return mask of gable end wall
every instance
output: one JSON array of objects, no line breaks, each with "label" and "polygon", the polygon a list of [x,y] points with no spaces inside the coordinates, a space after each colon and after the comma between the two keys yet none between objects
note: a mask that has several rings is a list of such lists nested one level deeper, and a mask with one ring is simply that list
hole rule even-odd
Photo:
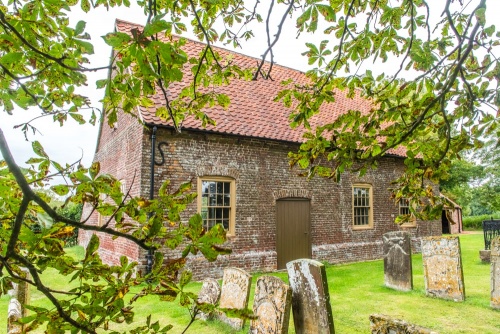
[{"label": "gable end wall", "polygon": [[[94,159],[100,162],[100,173],[108,173],[114,176],[122,182],[126,191],[130,191],[130,196],[137,196],[141,193],[142,185],[142,172],[140,167],[142,163],[143,153],[143,144],[144,128],[136,118],[122,112],[118,113],[118,120],[113,129],[109,127],[106,121],[101,126],[100,136]],[[119,259],[121,255],[125,255],[131,260],[135,261],[140,260],[138,246],[130,241],[122,238],[113,240],[110,235],[106,235],[101,233],[97,233],[100,239],[101,246],[99,250],[101,257],[105,263],[114,264],[120,264]],[[95,210],[91,215],[92,207],[88,204],[84,206],[82,217],[86,217],[91,214],[90,218],[87,224],[97,225],[98,215]],[[85,246],[87,245],[93,232],[80,229],[79,234],[79,244]]]}]

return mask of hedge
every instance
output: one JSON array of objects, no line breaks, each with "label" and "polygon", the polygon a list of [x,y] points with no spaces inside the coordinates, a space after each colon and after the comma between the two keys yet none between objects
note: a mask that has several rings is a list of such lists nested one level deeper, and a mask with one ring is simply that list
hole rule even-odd
[{"label": "hedge", "polygon": [[481,230],[482,228],[482,221],[486,220],[495,219],[500,219],[500,213],[497,213],[493,214],[475,216],[471,216],[463,217],[463,229],[466,230]]}]

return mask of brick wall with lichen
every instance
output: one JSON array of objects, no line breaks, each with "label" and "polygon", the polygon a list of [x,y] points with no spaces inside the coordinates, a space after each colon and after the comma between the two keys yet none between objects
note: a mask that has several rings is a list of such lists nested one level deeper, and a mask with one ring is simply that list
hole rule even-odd
[{"label": "brick wall with lichen", "polygon": [[[305,197],[310,199],[312,255],[315,259],[334,263],[349,262],[382,258],[382,234],[403,228],[393,222],[398,213],[398,207],[390,198],[391,181],[400,175],[404,168],[403,159],[395,157],[382,159],[378,169],[368,171],[363,177],[347,173],[343,174],[339,183],[320,177],[309,179],[298,176],[300,170],[289,168],[287,154],[297,149],[296,145],[279,142],[185,131],[181,134],[174,134],[170,129],[159,129],[156,141],[167,141],[165,165],[155,167],[156,193],[162,181],[170,178],[173,189],[189,179],[193,182],[193,191],[197,191],[197,178],[203,176],[226,176],[236,179],[236,211],[235,234],[229,238],[225,246],[234,250],[231,255],[220,257],[215,263],[207,263],[201,256],[190,256],[187,263],[197,277],[221,277],[223,267],[233,266],[250,271],[268,271],[276,269],[276,199],[287,197]],[[373,228],[364,230],[352,230],[352,183],[369,183],[373,189]],[[414,250],[419,251],[421,236],[441,235],[441,225],[439,221],[417,222],[416,227],[404,228],[412,234]],[[142,189],[143,194],[149,194],[150,137],[145,133],[143,142]],[[195,201],[184,213],[183,220],[198,211]],[[141,252],[139,261],[144,265],[145,253]],[[170,258],[176,253],[169,253]]]},{"label": "brick wall with lichen", "polygon": [[[314,259],[336,263],[382,258],[382,234],[403,228],[393,223],[399,209],[390,198],[391,181],[403,171],[404,166],[402,158],[384,158],[377,170],[370,170],[362,177],[344,172],[339,183],[320,177],[309,179],[298,175],[301,171],[289,168],[287,154],[297,149],[297,145],[273,141],[207,133],[185,131],[181,134],[176,134],[170,129],[160,128],[157,134],[157,143],[164,141],[168,143],[165,149],[165,164],[155,167],[155,194],[163,181],[170,179],[172,189],[187,181],[193,181],[193,191],[197,191],[197,178],[203,176],[226,176],[236,179],[236,211],[235,234],[229,238],[225,246],[233,250],[231,255],[223,256],[213,263],[209,263],[200,256],[189,256],[187,264],[197,277],[221,277],[223,268],[231,265],[250,271],[270,271],[276,269],[276,199],[289,197],[301,197],[310,199],[312,255]],[[149,196],[150,178],[151,145],[150,130],[143,127],[132,117],[120,114],[116,127],[112,129],[105,124],[102,128],[95,159],[101,163],[101,172],[113,174],[124,183],[126,189],[130,189],[131,195]],[[364,230],[352,230],[352,183],[369,183],[373,189],[373,228]],[[106,263],[118,264],[121,254],[139,262],[142,270],[146,263],[145,252],[129,241],[117,239],[98,233],[101,243],[100,253]],[[416,227],[404,228],[411,233],[414,250],[419,251],[421,236],[441,235],[441,222],[417,222]],[[85,205],[83,217],[91,216],[86,224],[97,224],[97,212],[91,213],[91,206]],[[197,211],[196,201],[185,210],[182,218],[186,220]],[[80,230],[79,243],[85,246],[93,233]],[[175,257],[177,253],[169,252],[168,257]]]},{"label": "brick wall with lichen", "polygon": [[[110,128],[106,122],[101,125],[94,161],[100,161],[100,173],[108,173],[114,176],[121,181],[123,187],[126,191],[130,191],[130,196],[138,196],[141,192],[141,170],[140,166],[143,160],[143,128],[136,118],[119,112],[118,119],[113,128]],[[100,239],[101,247],[99,251],[104,263],[119,264],[120,255],[124,255],[133,260],[140,259],[139,250],[136,244],[126,239],[112,239],[111,236],[101,233],[97,233]],[[96,211],[92,211],[92,205],[86,204],[83,209],[82,220],[87,224],[97,225],[98,215]],[[80,229],[78,238],[80,245],[86,246],[94,232]],[[113,221],[111,221],[109,226],[113,226]]]}]

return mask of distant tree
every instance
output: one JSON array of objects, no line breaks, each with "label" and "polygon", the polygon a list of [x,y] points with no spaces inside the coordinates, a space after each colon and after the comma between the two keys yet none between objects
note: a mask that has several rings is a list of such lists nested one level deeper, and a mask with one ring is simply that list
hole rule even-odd
[{"label": "distant tree", "polygon": [[[95,6],[129,6],[129,0],[81,0],[31,1],[12,0],[0,5],[0,103],[6,114],[17,113],[18,109],[37,108],[41,116],[50,117],[60,125],[71,119],[79,123],[96,123],[98,111],[81,92],[89,71],[113,70],[112,77],[103,72],[97,86],[105,89],[103,117],[110,126],[116,122],[118,110],[135,115],[137,107],[151,106],[154,93],[161,95],[166,103],[156,111],[160,117],[171,120],[178,130],[187,116],[195,117],[205,124],[211,122],[207,107],[217,105],[226,107],[230,102],[226,95],[210,88],[229,84],[234,79],[271,80],[274,48],[286,21],[294,18],[298,34],[327,34],[323,41],[306,43],[309,64],[317,67],[307,72],[311,84],[302,86],[288,80],[276,100],[294,109],[290,116],[291,126],[303,126],[310,130],[298,152],[290,153],[291,164],[307,169],[307,173],[337,179],[346,171],[364,173],[369,168],[376,168],[381,157],[400,147],[406,150],[405,173],[395,181],[394,198],[407,197],[421,219],[440,215],[443,203],[435,196],[431,182],[444,178],[451,163],[467,150],[481,147],[486,136],[498,142],[500,94],[499,36],[494,25],[486,20],[487,5],[495,0],[429,2],[422,0],[329,0],[287,0],[246,2],[239,0],[221,0],[137,1],[145,15],[144,28],[131,31],[131,35],[115,32],[106,33],[103,40],[114,49],[112,65],[101,69],[88,67],[88,56],[95,50],[85,31],[86,23],[93,23],[90,15],[70,27],[67,12],[76,6],[90,14]],[[61,164],[51,159],[38,142],[33,142],[34,157],[28,160],[29,170],[21,170],[12,157],[8,143],[0,128],[0,149],[4,158],[0,165],[0,284],[4,294],[13,281],[26,280],[44,294],[55,307],[51,310],[32,308],[34,316],[26,319],[28,330],[43,325],[48,333],[112,331],[112,323],[132,320],[133,312],[125,297],[130,287],[142,283],[147,285],[138,297],[154,293],[166,301],[178,296],[181,304],[187,304],[195,297],[182,289],[191,276],[186,272],[177,283],[175,273],[183,258],[164,268],[161,253],[156,253],[154,269],[150,274],[133,278],[135,264],[122,257],[122,267],[103,265],[97,252],[99,245],[97,237],[91,239],[82,262],[75,261],[64,251],[62,237],[76,228],[96,231],[131,240],[144,249],[154,251],[162,247],[183,247],[182,256],[200,251],[211,261],[222,251],[217,245],[225,241],[225,232],[219,225],[205,232],[197,215],[182,224],[179,213],[193,198],[188,184],[172,190],[165,184],[155,200],[150,201],[121,192],[119,180],[110,175],[100,174],[98,162],[89,167]],[[253,38],[252,24],[266,25],[263,60],[253,68],[241,68],[219,54],[212,46],[217,40],[239,46],[244,39]],[[48,199],[40,190],[54,175],[64,176],[66,184],[52,185],[52,190],[75,204],[88,203],[107,220],[102,226],[87,225],[88,216],[79,221],[64,217],[47,204]],[[311,130],[308,122],[324,103],[335,103],[336,90],[343,90],[350,96],[357,94],[371,101],[374,108],[367,114],[352,109],[332,123]],[[55,291],[38,274],[47,268],[53,268],[80,281],[77,290]],[[208,44],[197,57],[188,57],[183,48],[186,40],[170,38],[189,29]],[[47,213],[57,223],[41,234],[30,234],[36,213]],[[182,81],[184,65],[191,68],[193,79],[177,97],[168,94],[169,87]],[[386,62],[393,64],[394,72],[378,75],[362,68],[363,64],[374,63],[373,67]],[[148,320],[145,327],[135,329],[134,333],[164,332],[168,329]],[[36,130],[31,119],[18,126],[24,131]],[[23,278],[20,266],[28,268],[33,279]],[[162,224],[167,219],[178,227],[172,232]],[[442,16],[436,21],[430,16],[437,11]],[[334,167],[321,164],[327,159]],[[103,193],[110,201],[102,201]]]},{"label": "distant tree", "polygon": [[484,165],[485,175],[484,180],[478,190],[479,194],[478,193],[479,203],[484,207],[488,209],[487,214],[500,211],[500,145],[498,138],[492,137],[486,142],[486,146],[479,151],[482,164]]},{"label": "distant tree", "polygon": [[485,176],[484,167],[474,162],[467,160],[456,160],[452,162],[449,170],[447,179],[440,181],[440,189],[445,195],[449,197],[462,207],[464,215],[472,214],[477,210],[472,210],[473,207],[477,209],[477,197],[476,190],[480,185]]},{"label": "distant tree", "polygon": [[500,156],[500,151],[494,140],[486,140],[485,146],[477,150],[474,155],[467,159],[453,161],[449,170],[447,179],[441,180],[440,185],[441,191],[458,203],[462,208],[465,215],[479,215],[490,214],[500,211]]}]

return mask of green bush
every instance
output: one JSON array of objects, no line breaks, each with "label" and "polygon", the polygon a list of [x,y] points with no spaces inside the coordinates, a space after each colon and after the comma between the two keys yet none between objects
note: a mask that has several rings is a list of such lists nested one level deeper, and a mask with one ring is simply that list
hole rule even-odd
[{"label": "green bush", "polygon": [[473,216],[463,217],[463,229],[466,230],[481,230],[482,228],[482,221],[486,220],[495,219],[500,219],[500,213],[496,213],[489,215],[485,215]]}]

